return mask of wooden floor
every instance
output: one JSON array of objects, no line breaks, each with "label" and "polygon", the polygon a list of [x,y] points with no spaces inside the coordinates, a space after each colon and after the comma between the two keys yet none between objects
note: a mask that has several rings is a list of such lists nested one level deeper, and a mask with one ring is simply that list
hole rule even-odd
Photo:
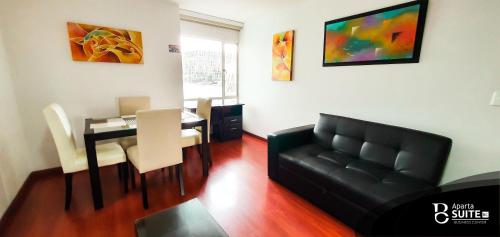
[{"label": "wooden floor", "polygon": [[[245,134],[242,140],[212,144],[213,164],[209,178],[203,178],[200,159],[195,150],[190,150],[184,162],[184,176],[186,193],[185,197],[180,197],[176,179],[170,179],[167,170],[163,175],[161,171],[149,173],[147,177],[150,209],[143,210],[139,186],[125,195],[117,177],[116,167],[101,168],[101,176],[105,208],[95,212],[92,205],[88,173],[82,172],[75,175],[71,210],[64,212],[64,179],[62,174],[53,174],[36,181],[21,206],[0,232],[0,236],[109,236],[135,236],[134,227],[134,220],[193,198],[198,197],[203,204],[230,236],[356,236],[352,230],[340,222],[288,190],[270,180],[267,175],[267,147],[266,142]],[[138,175],[135,176],[139,185]]]}]

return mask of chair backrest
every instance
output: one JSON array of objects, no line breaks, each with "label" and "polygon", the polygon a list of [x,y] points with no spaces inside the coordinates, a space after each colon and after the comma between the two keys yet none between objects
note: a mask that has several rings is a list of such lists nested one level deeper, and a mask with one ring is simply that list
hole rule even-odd
[{"label": "chair backrest", "polygon": [[64,173],[66,173],[65,171],[77,156],[76,151],[76,146],[73,133],[68,119],[64,111],[60,105],[56,104],[52,104],[44,108],[43,112],[56,146],[61,164]]},{"label": "chair backrest", "polygon": [[181,109],[160,109],[158,110],[145,110],[137,112],[137,138],[139,158],[138,163],[136,168],[142,173],[182,163],[181,129]]},{"label": "chair backrest", "polygon": [[[209,134],[210,134],[211,117],[212,99],[206,98],[198,98],[197,101],[197,107],[196,114],[203,118],[207,119],[207,126]],[[209,138],[210,140],[210,136],[208,136]]]},{"label": "chair backrest", "polygon": [[133,96],[131,97],[119,97],[118,99],[120,116],[127,115],[135,115],[138,110],[146,110],[150,109],[150,97],[148,96]]}]

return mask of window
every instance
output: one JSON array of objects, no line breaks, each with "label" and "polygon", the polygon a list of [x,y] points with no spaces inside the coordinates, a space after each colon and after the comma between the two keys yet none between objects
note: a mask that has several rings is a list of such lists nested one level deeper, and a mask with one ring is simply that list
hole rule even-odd
[{"label": "window", "polygon": [[183,87],[185,104],[189,104],[194,101],[199,97],[208,97],[214,99],[213,104],[224,104],[237,102],[238,91],[237,88],[237,45],[232,43],[226,43],[219,41],[188,37],[182,37],[181,39],[183,78]]}]

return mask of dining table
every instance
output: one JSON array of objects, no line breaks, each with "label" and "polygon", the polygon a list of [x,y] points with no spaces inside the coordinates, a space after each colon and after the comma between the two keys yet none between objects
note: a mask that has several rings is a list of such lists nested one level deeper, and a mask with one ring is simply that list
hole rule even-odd
[{"label": "dining table", "polygon": [[[94,118],[89,118],[85,119],[85,124],[84,137],[91,187],[93,202],[95,210],[103,208],[103,200],[102,191],[96,152],[96,142],[103,140],[113,139],[131,136],[135,136],[137,133],[135,116],[121,116],[123,117],[103,118],[96,119]],[[181,125],[182,129],[188,129],[196,127],[202,127],[202,138],[201,151],[203,176],[209,176],[209,157],[207,119],[190,112],[184,111],[182,112]]]}]

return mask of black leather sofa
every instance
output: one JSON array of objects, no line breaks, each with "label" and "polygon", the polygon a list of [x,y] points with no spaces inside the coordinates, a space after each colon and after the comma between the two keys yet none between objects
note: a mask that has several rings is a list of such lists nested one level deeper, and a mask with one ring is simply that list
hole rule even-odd
[{"label": "black leather sofa", "polygon": [[321,113],[317,124],[294,128],[268,134],[268,173],[269,177],[302,196],[353,228],[360,233],[369,234],[377,217],[393,207],[422,195],[436,191],[453,141],[449,138],[420,131]]}]

